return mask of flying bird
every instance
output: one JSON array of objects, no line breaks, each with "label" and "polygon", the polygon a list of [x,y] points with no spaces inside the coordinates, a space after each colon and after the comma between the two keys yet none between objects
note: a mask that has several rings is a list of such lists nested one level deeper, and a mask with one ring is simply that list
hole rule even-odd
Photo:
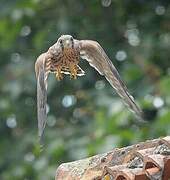
[{"label": "flying bird", "polygon": [[126,86],[121,79],[119,74],[115,67],[103,49],[97,41],[89,40],[78,40],[74,39],[71,35],[61,35],[57,42],[48,49],[48,51],[40,55],[37,59],[35,63],[35,70],[37,81],[37,105],[38,127],[38,134],[41,139],[46,125],[47,117],[46,107],[47,99],[47,80],[49,73],[54,73],[57,79],[58,80],[62,80],[64,74],[69,74],[71,78],[75,79],[79,76],[86,75],[79,65],[80,59],[84,59],[88,61],[88,63],[98,71],[101,75],[105,77],[118,94],[123,100],[126,105],[140,118],[138,119],[143,119],[143,115],[142,111],[139,106],[135,103],[134,98],[130,95]]}]

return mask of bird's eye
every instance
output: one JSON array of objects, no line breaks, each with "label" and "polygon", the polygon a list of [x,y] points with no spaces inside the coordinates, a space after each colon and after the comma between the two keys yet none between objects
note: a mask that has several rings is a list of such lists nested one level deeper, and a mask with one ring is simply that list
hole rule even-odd
[{"label": "bird's eye", "polygon": [[59,43],[62,44],[64,42],[61,40],[59,40]]},{"label": "bird's eye", "polygon": [[73,41],[73,37],[71,37],[70,40]]}]

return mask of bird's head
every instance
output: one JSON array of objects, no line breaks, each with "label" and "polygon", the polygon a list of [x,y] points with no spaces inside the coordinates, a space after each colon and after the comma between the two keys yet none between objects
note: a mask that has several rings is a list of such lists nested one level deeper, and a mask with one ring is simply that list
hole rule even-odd
[{"label": "bird's head", "polygon": [[70,35],[63,35],[57,40],[59,41],[57,41],[60,46],[62,49],[63,50],[71,48],[74,48],[74,40],[72,36]]}]

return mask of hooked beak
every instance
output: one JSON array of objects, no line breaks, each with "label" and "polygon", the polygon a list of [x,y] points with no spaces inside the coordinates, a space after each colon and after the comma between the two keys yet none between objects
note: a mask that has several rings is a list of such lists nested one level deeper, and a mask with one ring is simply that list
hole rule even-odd
[{"label": "hooked beak", "polygon": [[69,40],[65,40],[67,41],[65,42],[67,47],[69,46],[70,42]]}]

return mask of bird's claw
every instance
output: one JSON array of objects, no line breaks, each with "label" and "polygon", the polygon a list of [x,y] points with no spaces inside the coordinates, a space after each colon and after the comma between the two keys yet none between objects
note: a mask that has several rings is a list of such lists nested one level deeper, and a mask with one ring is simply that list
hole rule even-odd
[{"label": "bird's claw", "polygon": [[63,74],[61,72],[61,67],[58,67],[56,71],[56,77],[58,81],[62,80],[63,78]]},{"label": "bird's claw", "polygon": [[77,79],[77,72],[76,65],[75,64],[71,64],[70,67],[70,79]]}]

